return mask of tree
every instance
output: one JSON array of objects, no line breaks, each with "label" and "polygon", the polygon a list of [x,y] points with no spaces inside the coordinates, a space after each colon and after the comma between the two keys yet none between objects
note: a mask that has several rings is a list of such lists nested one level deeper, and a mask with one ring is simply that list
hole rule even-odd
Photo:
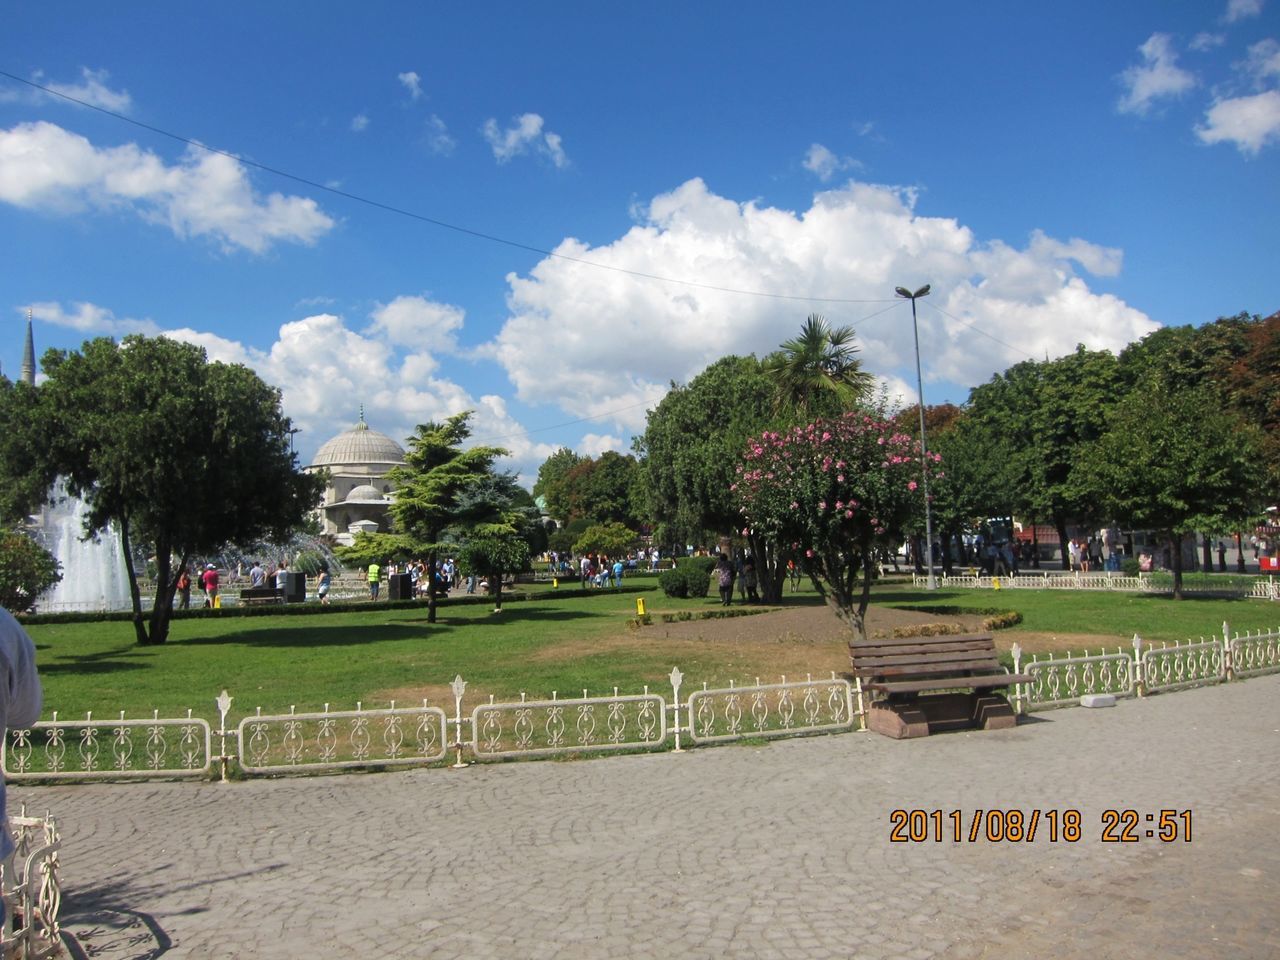
[{"label": "tree", "polygon": [[504,449],[490,446],[460,447],[470,436],[469,421],[473,411],[465,411],[449,418],[443,423],[430,422],[419,425],[410,440],[404,466],[394,468],[387,477],[396,487],[396,496],[391,508],[397,534],[408,538],[418,555],[426,555],[428,563],[428,623],[436,623],[436,586],[434,573],[439,555],[442,533],[450,526],[464,526],[486,518],[482,515],[491,511],[489,505],[464,496],[474,487],[490,476],[493,460],[508,453]]},{"label": "tree", "polygon": [[623,554],[637,542],[638,536],[634,531],[616,521],[591,526],[584,531],[575,543],[573,549],[578,554],[600,553],[614,558]]},{"label": "tree", "polygon": [[[25,453],[17,462],[0,464],[0,486],[9,482],[15,471],[19,489],[48,491],[57,476],[90,507],[85,535],[114,524],[120,531],[133,608],[135,632],[140,645],[166,641],[177,578],[193,556],[216,552],[225,542],[286,538],[314,505],[322,490],[318,478],[300,472],[289,447],[290,423],[280,410],[280,394],[245,366],[208,362],[203,348],[167,339],[131,336],[118,343],[104,337],[86,342],[79,352],[48,350],[42,364],[48,380],[33,391],[12,392],[26,408],[24,421],[6,415],[5,427],[23,433],[16,443]],[[145,622],[131,554],[136,543],[155,557],[157,590],[150,616]]]},{"label": "tree", "polygon": [[[877,550],[899,539],[902,530],[923,510],[920,446],[881,413],[850,412],[837,418],[823,419],[783,432],[766,431],[750,441],[740,465],[734,492],[746,525],[774,542],[789,543],[804,554],[803,566],[820,595],[858,639],[865,639],[865,621]],[[940,458],[930,453],[931,469]]]},{"label": "tree", "polygon": [[527,569],[529,560],[528,546],[525,540],[515,534],[490,531],[473,537],[461,547],[459,556],[462,567],[488,579],[494,592],[496,613],[501,610],[503,576]]},{"label": "tree", "polygon": [[862,370],[854,344],[855,334],[851,326],[832,328],[821,315],[811,314],[804,322],[799,336],[782,344],[779,351],[766,359],[765,370],[775,381],[775,411],[796,410],[803,416],[824,412],[814,408],[825,397],[835,401],[836,412],[849,409],[869,396],[874,386],[874,377]]},{"label": "tree", "polygon": [[1116,402],[1119,382],[1116,357],[1107,351],[1089,351],[1080,345],[1075,352],[1052,361],[1019,363],[971,391],[966,414],[990,435],[984,445],[1006,465],[1013,512],[1024,514],[1034,521],[1045,518],[1053,523],[1059,535],[1061,556],[1067,557],[1068,523],[1097,518],[1097,502],[1073,480],[1073,471],[1082,461],[1083,446],[1103,434],[1107,409]]},{"label": "tree", "polygon": [[1153,377],[1124,399],[1111,413],[1107,431],[1087,448],[1078,477],[1083,490],[1124,527],[1156,531],[1169,544],[1175,599],[1182,596],[1182,541],[1196,531],[1228,528],[1259,510],[1256,463],[1263,443],[1259,429],[1223,407],[1216,392],[1206,386],[1180,387]]},{"label": "tree", "polygon": [[566,447],[561,447],[543,462],[538,471],[537,478],[532,491],[534,497],[543,497],[548,513],[555,519],[564,522],[570,519],[568,512],[569,506],[564,498],[566,490],[563,481],[566,475],[574,468],[587,459]]},{"label": "tree", "polygon": [[25,534],[16,530],[0,531],[0,605],[14,613],[29,610],[38,596],[62,580],[58,561],[46,550]]}]

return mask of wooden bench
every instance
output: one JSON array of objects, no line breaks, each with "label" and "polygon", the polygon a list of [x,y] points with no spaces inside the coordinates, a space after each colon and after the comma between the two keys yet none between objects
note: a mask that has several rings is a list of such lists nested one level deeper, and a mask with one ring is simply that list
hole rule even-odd
[{"label": "wooden bench", "polygon": [[980,727],[984,729],[1012,728],[1016,723],[1016,714],[1001,690],[1017,683],[1032,681],[1030,676],[1010,673],[1000,664],[991,634],[876,639],[849,644],[853,672],[863,689],[880,696],[867,707],[868,728],[897,739],[925,736],[941,730]]},{"label": "wooden bench", "polygon": [[248,605],[267,603],[284,603],[284,594],[273,587],[264,586],[244,588],[240,590],[239,599],[241,604]]}]

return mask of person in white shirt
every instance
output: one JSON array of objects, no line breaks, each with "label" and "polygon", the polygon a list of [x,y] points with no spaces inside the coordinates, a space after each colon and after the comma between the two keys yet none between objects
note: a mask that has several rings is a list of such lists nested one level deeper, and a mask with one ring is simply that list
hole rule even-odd
[{"label": "person in white shirt", "polygon": [[[0,608],[0,738],[6,737],[8,729],[23,729],[31,726],[39,720],[42,707],[42,689],[35,662],[36,657],[34,644],[23,628],[7,610]],[[15,845],[8,826],[3,779],[0,777],[0,861],[6,860],[14,851]],[[3,922],[3,907],[0,905],[0,922]]]}]

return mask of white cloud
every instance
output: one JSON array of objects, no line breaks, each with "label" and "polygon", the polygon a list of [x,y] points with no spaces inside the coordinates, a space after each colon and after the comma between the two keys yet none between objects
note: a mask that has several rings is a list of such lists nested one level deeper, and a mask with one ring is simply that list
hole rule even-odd
[{"label": "white cloud", "polygon": [[1263,4],[1262,0],[1228,0],[1227,8],[1223,18],[1226,23],[1233,23],[1246,18],[1254,17],[1260,14]]},{"label": "white cloud", "polygon": [[1175,53],[1172,48],[1171,38],[1167,34],[1155,33],[1139,49],[1143,60],[1142,64],[1129,67],[1121,75],[1120,79],[1125,92],[1116,105],[1120,112],[1146,114],[1156,100],[1180,95],[1195,86],[1197,81],[1193,74],[1177,66]]},{"label": "white cloud", "polygon": [[[815,196],[809,209],[797,212],[719,197],[696,178],[651,201],[646,218],[612,243],[593,248],[568,238],[555,253],[615,268],[605,271],[566,259],[544,258],[526,276],[509,275],[508,320],[484,353],[504,365],[521,401],[555,404],[573,416],[604,415],[617,432],[642,430],[646,409],[657,404],[671,380],[685,382],[725,353],[764,355],[797,330],[808,311],[823,312],[833,324],[855,324],[864,366],[891,386],[915,382],[909,306],[892,304],[894,286],[933,283],[934,295],[922,301],[919,316],[927,379],[947,381],[956,395],[1016,361],[1068,353],[1079,343],[1116,350],[1157,328],[1149,318],[1115,298],[1091,292],[1074,267],[1110,277],[1121,269],[1122,252],[1075,238],[1061,242],[1037,230],[1023,250],[999,241],[979,243],[968,228],[952,219],[917,217],[910,190],[855,182]],[[711,286],[785,296],[797,294],[875,303],[820,303],[738,295]],[[695,280],[707,286],[654,282],[621,271]]]},{"label": "white cloud", "polygon": [[366,113],[361,113],[352,118],[350,125],[350,129],[354,132],[362,132],[369,126],[370,120]]},{"label": "white cloud", "polygon": [[1202,32],[1195,35],[1188,45],[1189,50],[1200,52],[1205,52],[1214,49],[1223,45],[1226,39],[1225,35],[1205,32]]},{"label": "white cloud", "polygon": [[861,168],[861,164],[856,159],[849,157],[839,157],[822,144],[815,143],[810,146],[802,165],[822,181],[827,182],[838,172],[852,169]]},{"label": "white cloud", "polygon": [[38,302],[20,308],[23,313],[30,309],[33,319],[74,330],[86,335],[98,335],[119,336],[132,333],[141,333],[153,335],[159,332],[157,325],[149,319],[117,318],[111,310],[88,302],[73,302],[70,311],[57,302]]},{"label": "white cloud", "polygon": [[415,101],[423,97],[424,95],[419,74],[413,71],[398,73],[397,78],[401,84],[409,92],[411,100]]},{"label": "white cloud", "polygon": [[1273,39],[1269,38],[1252,45],[1248,49],[1248,57],[1243,68],[1252,76],[1257,83],[1265,83],[1271,76],[1280,76],[1280,43]]},{"label": "white cloud", "polygon": [[456,146],[456,141],[450,134],[443,120],[433,113],[425,122],[426,136],[428,148],[437,155],[451,155]]},{"label": "white cloud", "polygon": [[283,323],[273,344],[265,351],[203,331],[186,328],[167,331],[164,335],[203,346],[212,360],[245,364],[282,391],[284,411],[302,431],[296,439],[301,461],[307,463],[324,441],[355,423],[362,404],[367,422],[403,444],[418,423],[442,419],[464,410],[474,410],[472,441],[505,447],[512,453],[499,464],[531,482],[539,466],[559,445],[536,441],[507,410],[505,399],[492,395],[475,396],[458,383],[439,375],[437,352],[441,342],[428,336],[428,342],[402,343],[416,333],[442,332],[449,343],[463,320],[458,308],[402,295],[375,309],[365,330],[359,333],[337,314],[322,313]]},{"label": "white cloud", "polygon": [[606,434],[602,435],[591,433],[587,433],[581,438],[574,451],[582,455],[597,458],[605,452],[610,451],[623,452],[623,439],[617,436]]},{"label": "white cloud", "polygon": [[1232,143],[1246,156],[1256,156],[1262,148],[1273,142],[1280,141],[1280,91],[1270,90],[1259,94],[1216,101],[1206,114],[1205,123],[1195,128],[1200,141],[1209,144]]},{"label": "white cloud", "polygon": [[507,162],[516,156],[532,152],[546,157],[558,168],[565,168],[569,162],[559,135],[551,132],[543,133],[544,121],[540,114],[526,113],[515,119],[514,125],[504,130],[500,129],[495,119],[491,118],[486,121],[482,129],[483,134],[499,163]]},{"label": "white cloud", "polygon": [[155,154],[133,144],[99,149],[83,137],[43,120],[0,131],[0,200],[27,209],[64,213],[93,209],[105,210],[130,209],[149,221],[167,225],[179,237],[208,236],[227,249],[238,247],[260,254],[277,242],[313,243],[335,224],[312,199],[275,193],[263,197],[253,189],[244,166],[232,158],[190,146],[179,163],[170,167]]},{"label": "white cloud", "polygon": [[105,70],[93,70],[87,67],[81,67],[81,81],[75,84],[59,83],[50,81],[45,84],[49,89],[87,104],[118,113],[128,113],[132,107],[132,101],[129,93],[124,90],[116,91],[109,88],[106,84],[110,74]]}]

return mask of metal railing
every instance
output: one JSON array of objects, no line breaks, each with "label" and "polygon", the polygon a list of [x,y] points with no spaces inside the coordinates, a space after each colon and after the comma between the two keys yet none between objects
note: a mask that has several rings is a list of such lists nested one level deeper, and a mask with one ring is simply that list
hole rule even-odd
[{"label": "metal railing", "polygon": [[3,896],[5,912],[4,924],[0,931],[0,956],[36,960],[53,956],[62,950],[58,918],[61,904],[61,889],[58,858],[61,842],[53,818],[28,817],[24,805],[20,814],[9,818],[16,846],[12,857],[0,867],[0,892]]},{"label": "metal railing", "polygon": [[[28,731],[12,730],[0,747],[0,768],[13,781],[152,779],[218,776],[226,780],[236,769],[249,776],[441,764],[510,759],[578,756],[621,751],[683,751],[685,744],[703,746],[736,741],[833,733],[866,728],[866,690],[837,675],[711,688],[705,684],[682,698],[683,674],[675,667],[669,676],[670,692],[613,693],[564,697],[554,691],[549,698],[500,701],[493,697],[466,709],[466,681],[459,675],[451,684],[453,704],[368,708],[357,702],[355,709],[265,714],[259,709],[232,726],[229,721],[232,698],[225,690],[217,699],[218,726],[198,717],[170,718],[64,720],[56,715]],[[1014,671],[1033,679],[1012,686],[1018,713],[1077,704],[1087,693],[1132,697],[1280,671],[1280,629],[1232,635],[1224,622],[1221,636],[1154,647],[1135,635],[1130,649],[1027,658],[1018,644],[1012,647]]]}]

